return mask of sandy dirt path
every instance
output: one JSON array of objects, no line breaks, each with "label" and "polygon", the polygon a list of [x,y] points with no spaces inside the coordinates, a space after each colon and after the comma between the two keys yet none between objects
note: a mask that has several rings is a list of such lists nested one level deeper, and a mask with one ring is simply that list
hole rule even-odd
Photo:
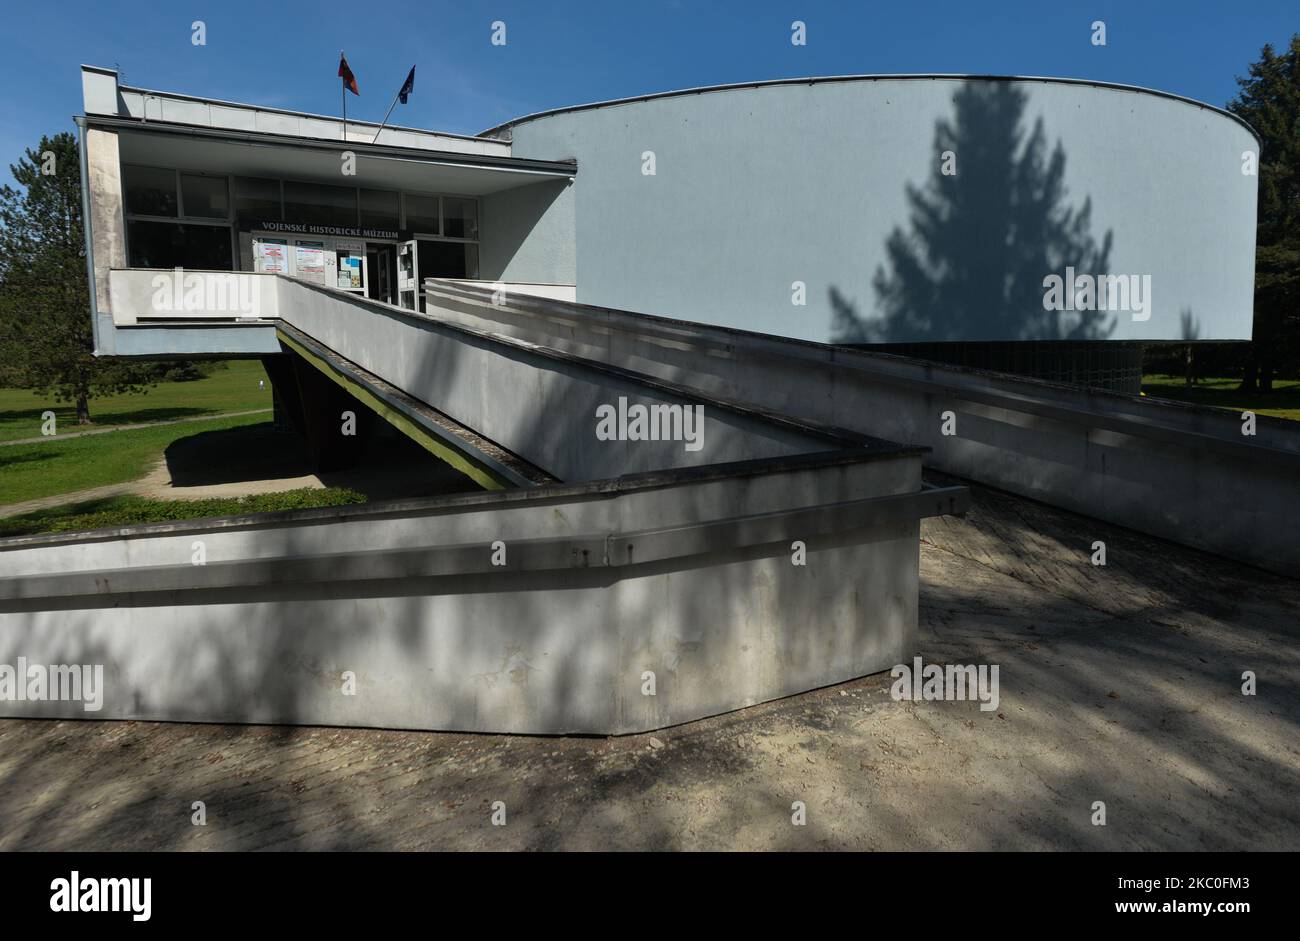
[{"label": "sandy dirt path", "polygon": [[[921,615],[926,660],[999,664],[1001,702],[993,713],[972,702],[894,702],[886,673],[648,735],[619,738],[549,738],[308,728],[0,720],[0,849],[435,849],[1300,849],[1300,584],[978,487],[969,518],[929,520],[923,525]],[[1092,540],[1106,540],[1110,563],[1103,569],[1087,563]],[[1242,670],[1257,672],[1258,696],[1241,695]],[[191,802],[206,802],[207,826],[191,825]],[[489,823],[495,800],[506,805],[506,826]],[[1093,802],[1105,801],[1107,825],[1092,825]],[[794,801],[807,805],[806,826],[790,822]]]}]

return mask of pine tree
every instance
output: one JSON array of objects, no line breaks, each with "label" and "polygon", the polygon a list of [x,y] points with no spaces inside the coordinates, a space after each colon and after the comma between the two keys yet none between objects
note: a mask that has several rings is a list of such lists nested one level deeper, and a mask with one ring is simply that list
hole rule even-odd
[{"label": "pine tree", "polygon": [[1237,79],[1241,91],[1227,108],[1250,124],[1262,138],[1259,169],[1254,327],[1250,353],[1241,388],[1247,391],[1271,391],[1274,373],[1280,369],[1296,370],[1300,365],[1300,34],[1294,35],[1286,51],[1278,55],[1270,44],[1263,47],[1259,60],[1249,66],[1249,77]]},{"label": "pine tree", "polygon": [[157,373],[157,367],[96,358],[94,354],[81,205],[79,156],[75,135],[65,132],[46,137],[10,170],[20,190],[7,185],[0,189],[0,374],[6,384],[15,383],[75,404],[79,424],[90,423],[89,402],[92,396],[141,389]]}]

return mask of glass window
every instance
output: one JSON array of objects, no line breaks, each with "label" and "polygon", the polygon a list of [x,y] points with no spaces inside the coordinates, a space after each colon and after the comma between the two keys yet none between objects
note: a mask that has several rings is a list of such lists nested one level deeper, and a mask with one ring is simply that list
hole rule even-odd
[{"label": "glass window", "polygon": [[234,183],[235,194],[234,205],[236,215],[242,219],[281,221],[280,184],[278,180],[253,178],[236,177]]},{"label": "glass window", "polygon": [[320,241],[302,240],[294,240],[294,275],[298,278],[320,284],[326,284],[326,243]]},{"label": "glass window", "polygon": [[395,230],[399,228],[399,193],[392,191],[360,189],[360,205],[361,227],[378,228]]},{"label": "glass window", "polygon": [[423,234],[436,235],[441,234],[439,219],[439,197],[407,193],[405,197],[406,221],[406,229]]},{"label": "glass window", "polygon": [[180,267],[192,270],[235,270],[232,261],[231,232],[230,226],[190,225],[159,222],[132,221],[128,223],[129,263],[130,267],[165,269]]},{"label": "glass window", "polygon": [[477,201],[473,199],[450,197],[443,197],[444,224],[445,230],[442,234],[447,237],[455,238],[478,239],[478,224]]},{"label": "glass window", "polygon": [[290,181],[284,182],[284,203],[285,221],[356,227],[358,223],[357,192],[356,188],[321,184]]},{"label": "glass window", "polygon": [[122,169],[127,213],[136,214],[176,217],[178,213],[176,172],[172,170],[138,166],[124,165]]},{"label": "glass window", "polygon": [[472,243],[420,240],[418,244],[419,277],[471,279],[478,279],[478,246]]},{"label": "glass window", "polygon": [[186,173],[181,173],[182,206],[184,216],[191,217],[225,219],[229,218],[228,180],[223,176],[208,176]]}]

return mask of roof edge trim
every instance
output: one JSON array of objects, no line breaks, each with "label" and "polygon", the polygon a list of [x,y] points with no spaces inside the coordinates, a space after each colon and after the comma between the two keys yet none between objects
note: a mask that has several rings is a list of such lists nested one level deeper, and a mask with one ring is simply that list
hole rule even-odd
[{"label": "roof edge trim", "polygon": [[[165,98],[170,98],[237,109],[252,110],[298,117],[330,121],[340,121],[341,117],[309,112],[305,112],[246,102],[237,102],[221,99],[210,98],[183,93],[119,84],[118,91]],[[418,128],[390,123],[383,125],[372,121],[349,119],[350,126],[403,131],[418,134],[453,138],[468,141],[481,142],[485,140],[481,135],[470,135],[425,128]],[[92,65],[81,64],[81,70],[118,77],[119,72],[115,69]]]},{"label": "roof edge trim", "polygon": [[371,157],[417,163],[424,163],[572,178],[577,172],[577,160],[556,161],[491,154],[471,154],[452,151],[439,151],[363,142],[303,137],[272,132],[239,130],[162,121],[91,114],[79,117],[87,126],[149,134],[171,134],[211,138],[268,146],[330,151],[351,151]]},{"label": "roof edge trim", "polygon": [[545,110],[525,115],[483,130],[476,138],[495,137],[519,124],[554,115],[673,97],[743,89],[788,85],[807,85],[864,81],[922,80],[957,80],[1042,83],[1079,85],[1145,94],[1174,100],[1228,117],[1246,129],[1262,144],[1261,136],[1248,122],[1228,110],[1177,94],[1139,86],[1097,80],[1040,76],[1020,76],[952,73],[914,73],[892,74],[887,73],[774,79],[696,87],[640,95]]}]

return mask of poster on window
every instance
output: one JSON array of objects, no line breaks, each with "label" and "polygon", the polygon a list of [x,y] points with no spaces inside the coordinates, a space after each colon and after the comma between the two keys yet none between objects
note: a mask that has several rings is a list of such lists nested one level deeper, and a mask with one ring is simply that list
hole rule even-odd
[{"label": "poster on window", "polygon": [[305,242],[301,241],[295,243],[295,270],[297,278],[320,284],[325,284],[326,260],[323,242]]},{"label": "poster on window", "polygon": [[265,273],[288,274],[287,242],[283,240],[262,240],[257,242],[257,250],[259,263],[258,270]]},{"label": "poster on window", "polygon": [[349,256],[341,255],[338,260],[338,287],[346,289],[362,289],[362,258],[355,256]]}]

